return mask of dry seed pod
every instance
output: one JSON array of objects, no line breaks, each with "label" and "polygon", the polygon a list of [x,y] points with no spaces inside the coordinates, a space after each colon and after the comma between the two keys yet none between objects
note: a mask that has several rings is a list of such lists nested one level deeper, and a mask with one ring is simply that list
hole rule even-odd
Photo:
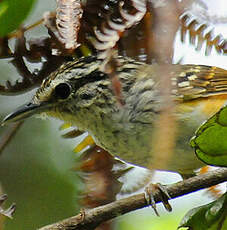
[{"label": "dry seed pod", "polygon": [[[226,53],[227,51],[227,43],[226,39],[224,39],[222,35],[218,34],[217,36],[215,33],[213,27],[209,26],[210,25],[205,22],[204,22],[199,18],[197,18],[190,13],[190,11],[186,11],[180,18],[181,22],[181,41],[185,43],[187,31],[188,33],[189,31],[189,39],[191,44],[195,46],[198,51],[202,48],[202,45],[205,41],[206,45],[206,50],[204,54],[209,55],[212,49],[212,47],[214,47],[218,53]],[[196,45],[196,41],[197,39],[197,43]]]},{"label": "dry seed pod", "polygon": [[146,0],[131,0],[131,8],[132,8],[129,12],[129,10],[124,8],[125,3],[122,0],[119,4],[118,12],[119,14],[119,18],[116,18],[116,13],[109,16],[105,22],[101,24],[101,28],[97,28],[97,27],[94,28],[94,32],[96,37],[96,39],[92,41],[92,42],[94,46],[97,50],[102,51],[99,57],[105,59],[108,55],[108,50],[114,47],[118,41],[125,30],[130,28],[140,22],[144,16],[146,12]]},{"label": "dry seed pod", "polygon": [[66,49],[75,49],[81,44],[78,44],[78,32],[80,28],[80,20],[82,16],[83,10],[82,10],[80,2],[77,0],[57,0],[56,19],[56,26],[58,30],[59,34],[59,40],[64,44]]}]

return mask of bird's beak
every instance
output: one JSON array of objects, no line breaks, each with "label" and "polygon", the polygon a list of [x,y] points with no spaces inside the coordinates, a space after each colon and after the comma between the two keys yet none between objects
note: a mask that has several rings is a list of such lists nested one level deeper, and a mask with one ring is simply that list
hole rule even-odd
[{"label": "bird's beak", "polygon": [[35,114],[38,114],[47,110],[50,106],[50,104],[49,103],[45,103],[39,104],[28,103],[20,107],[14,112],[11,113],[5,117],[1,123],[1,125],[4,125],[12,122],[16,122],[22,120],[31,116]]}]

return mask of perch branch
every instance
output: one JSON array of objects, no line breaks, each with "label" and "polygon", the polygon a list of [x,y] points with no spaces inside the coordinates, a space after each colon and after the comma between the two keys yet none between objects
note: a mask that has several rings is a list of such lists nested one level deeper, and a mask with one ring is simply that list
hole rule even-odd
[{"label": "perch branch", "polygon": [[[106,205],[100,206],[96,208],[88,210],[83,210],[77,215],[47,226],[45,226],[37,230],[91,230],[96,228],[99,224],[103,222],[132,211],[146,207],[147,205],[144,195],[144,192],[140,194],[134,195],[127,198],[121,199]],[[172,199],[202,189],[227,181],[227,168],[220,168],[216,170],[212,171],[205,174],[192,177],[186,180],[182,181],[166,186],[167,191]],[[154,196],[156,203],[161,202],[161,197],[158,191]]]}]

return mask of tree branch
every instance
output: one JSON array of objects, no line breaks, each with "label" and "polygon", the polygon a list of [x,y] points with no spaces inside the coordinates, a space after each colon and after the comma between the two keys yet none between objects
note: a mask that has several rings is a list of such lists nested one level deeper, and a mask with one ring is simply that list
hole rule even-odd
[{"label": "tree branch", "polygon": [[[61,221],[57,223],[46,226],[37,230],[91,230],[97,227],[101,223],[121,215],[147,206],[146,199],[145,201],[144,193],[140,194],[131,196],[127,198],[121,199],[106,205],[100,206],[96,208],[90,210],[82,211],[77,215]],[[219,168],[219,169],[200,175],[193,177],[183,181],[166,186],[167,191],[171,197],[171,198],[175,198],[205,188],[227,181],[227,168]],[[161,202],[161,196],[159,192],[153,194],[156,202]]]}]

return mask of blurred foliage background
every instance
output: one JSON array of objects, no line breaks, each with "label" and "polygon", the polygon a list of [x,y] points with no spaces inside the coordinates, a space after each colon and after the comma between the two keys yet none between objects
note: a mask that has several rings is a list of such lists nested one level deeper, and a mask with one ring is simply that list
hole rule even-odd
[{"label": "blurred foliage background", "polygon": [[[13,220],[5,219],[4,224],[0,229],[9,230],[32,230],[42,226],[76,214],[79,210],[79,191],[84,188],[76,172],[72,170],[76,163],[77,156],[72,152],[73,148],[76,144],[76,140],[66,140],[61,138],[61,131],[58,130],[62,122],[54,120],[42,120],[34,118],[29,118],[22,126],[14,138],[1,154],[0,165],[0,180],[2,193],[8,193],[9,199],[6,206],[16,201],[17,207]],[[184,214],[191,208],[209,202],[209,197],[205,196],[203,191],[170,201],[173,207],[173,212],[170,214],[160,210],[161,218],[157,218],[150,208],[143,209],[118,218],[115,222],[115,229],[139,230],[163,230],[161,229],[175,230]],[[18,96],[0,96],[0,119],[17,107],[27,102],[34,91]],[[40,0],[35,3],[31,12],[25,22],[26,26],[41,18],[44,12],[55,9],[56,5],[54,0],[44,1]],[[3,85],[6,80],[18,79],[17,74],[9,59],[4,60],[0,60],[0,80]],[[158,173],[156,180],[166,183],[171,183],[181,179],[178,175],[171,173]],[[26,36],[40,37],[44,33],[48,33],[44,27],[38,27]],[[0,127],[0,136],[5,131],[6,127]],[[177,61],[182,54],[179,54],[174,57]],[[181,48],[176,46],[178,52],[182,52]],[[206,64],[203,59],[202,64]]]},{"label": "blurred foliage background", "polygon": [[[5,220],[5,230],[16,229],[20,230],[35,229],[49,223],[74,215],[79,210],[77,202],[78,178],[76,174],[72,169],[75,162],[75,157],[72,151],[72,145],[69,140],[64,140],[60,137],[61,133],[57,130],[61,123],[56,121],[51,122],[47,120],[46,121],[32,118],[24,123],[14,138],[2,153],[0,163],[0,180],[2,191],[8,194],[9,198],[8,205],[16,201],[17,209],[13,220]],[[1,108],[0,112],[1,119],[8,113],[20,105],[26,103],[31,96],[32,92],[28,92],[30,93],[14,97],[0,96],[0,104]],[[33,22],[40,19],[45,11],[53,10],[55,7],[55,1],[47,1],[49,2],[38,1],[34,6],[24,25],[28,25]],[[11,63],[10,65],[9,60],[0,60],[0,67],[1,83],[8,79],[12,80],[19,77]],[[32,32],[32,36],[40,36],[47,31],[42,27],[38,27]],[[0,135],[4,132],[7,127],[0,128]]]}]

